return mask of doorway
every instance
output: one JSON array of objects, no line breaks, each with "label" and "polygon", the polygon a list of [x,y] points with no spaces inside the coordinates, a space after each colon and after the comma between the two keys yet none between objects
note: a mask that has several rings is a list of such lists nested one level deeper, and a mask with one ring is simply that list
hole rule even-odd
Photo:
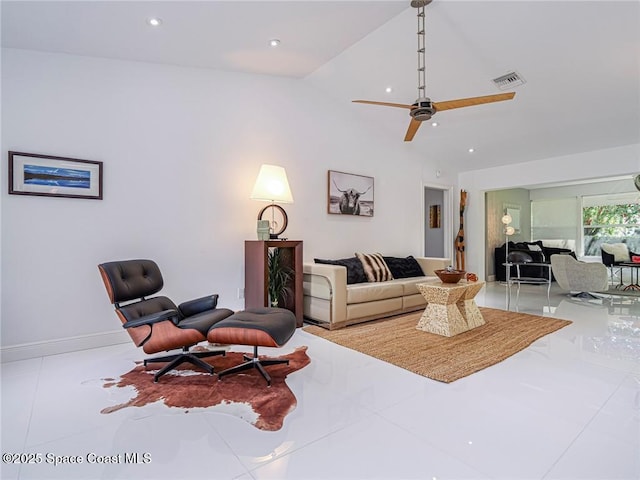
[{"label": "doorway", "polygon": [[423,221],[424,243],[424,255],[427,257],[446,258],[451,256],[451,243],[452,241],[450,223],[450,194],[447,194],[450,189],[434,186],[424,186],[424,214]]}]

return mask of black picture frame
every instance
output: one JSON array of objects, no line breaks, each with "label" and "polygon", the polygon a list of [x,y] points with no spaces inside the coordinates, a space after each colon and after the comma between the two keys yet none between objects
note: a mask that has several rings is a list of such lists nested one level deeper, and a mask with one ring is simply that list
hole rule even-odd
[{"label": "black picture frame", "polygon": [[39,196],[73,198],[103,200],[103,162],[73,158],[13,151],[8,151],[8,170],[9,194]]},{"label": "black picture frame", "polygon": [[372,177],[342,172],[330,170],[328,172],[328,191],[327,210],[329,214],[350,215],[368,217],[372,217],[374,213],[374,178]]}]

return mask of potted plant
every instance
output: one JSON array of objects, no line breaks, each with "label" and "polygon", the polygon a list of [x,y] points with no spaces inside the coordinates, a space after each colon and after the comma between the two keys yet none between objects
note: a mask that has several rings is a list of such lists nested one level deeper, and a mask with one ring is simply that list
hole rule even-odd
[{"label": "potted plant", "polygon": [[282,251],[278,248],[269,249],[268,256],[268,290],[271,307],[278,307],[279,301],[281,298],[284,302],[287,298],[291,288],[287,287],[292,275],[292,269],[282,263]]}]

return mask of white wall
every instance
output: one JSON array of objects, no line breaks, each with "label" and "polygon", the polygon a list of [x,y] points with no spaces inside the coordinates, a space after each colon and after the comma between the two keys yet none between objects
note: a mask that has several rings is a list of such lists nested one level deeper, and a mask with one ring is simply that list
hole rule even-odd
[{"label": "white wall", "polygon": [[[5,49],[2,58],[2,172],[7,170],[7,150],[66,156],[104,162],[104,201],[8,195],[6,181],[2,188],[2,354],[30,343],[61,341],[61,349],[69,349],[88,336],[100,344],[103,332],[121,335],[122,331],[107,298],[96,265],[109,260],[140,257],[156,259],[165,275],[164,293],[178,302],[215,291],[221,295],[220,305],[236,309],[244,307],[236,292],[244,284],[243,240],[256,238],[254,219],[263,205],[248,198],[261,163],[285,165],[296,203],[285,207],[290,217],[286,237],[304,240],[304,258],[350,256],[356,251],[380,251],[386,254],[422,254],[422,181],[434,181],[436,171],[409,149],[401,150],[396,142],[373,135],[345,109],[301,80]],[[328,168],[375,177],[375,216],[369,219],[326,214]]]},{"label": "white wall", "polygon": [[459,174],[459,187],[468,190],[468,211],[466,219],[467,253],[467,270],[478,272],[481,279],[485,274],[485,244],[484,240],[485,230],[485,192],[491,190],[533,186],[548,183],[557,183],[598,178],[603,178],[637,174],[640,170],[640,144],[631,145],[558,157],[494,168],[463,172]]}]

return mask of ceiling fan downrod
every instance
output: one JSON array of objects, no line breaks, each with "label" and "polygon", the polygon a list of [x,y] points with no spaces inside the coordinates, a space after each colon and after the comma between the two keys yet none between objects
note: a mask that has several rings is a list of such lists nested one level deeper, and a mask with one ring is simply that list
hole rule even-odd
[{"label": "ceiling fan downrod", "polygon": [[418,29],[417,33],[418,41],[418,47],[417,51],[418,57],[418,65],[417,69],[418,79],[418,98],[413,105],[415,107],[410,111],[410,115],[416,120],[421,121],[429,120],[435,114],[436,110],[430,99],[426,97],[426,64],[425,17],[424,6],[432,1],[430,0],[419,1],[415,0],[411,2],[412,6],[418,8]]},{"label": "ceiling fan downrod", "polygon": [[425,97],[426,85],[426,65],[425,52],[426,48],[425,33],[425,16],[424,7],[420,7],[417,14],[418,20],[418,29],[417,33],[418,41],[418,66],[417,70],[418,76],[418,97],[421,98]]}]

